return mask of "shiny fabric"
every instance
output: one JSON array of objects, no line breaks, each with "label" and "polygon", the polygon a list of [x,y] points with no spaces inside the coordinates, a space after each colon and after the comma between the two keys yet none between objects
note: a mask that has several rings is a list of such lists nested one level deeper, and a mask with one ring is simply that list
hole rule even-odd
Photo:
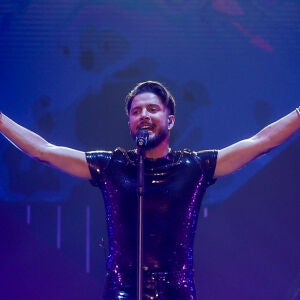
[{"label": "shiny fabric", "polygon": [[[170,151],[165,157],[157,159],[145,159],[145,190],[144,201],[143,270],[143,299],[154,299],[191,300],[196,298],[193,276],[193,243],[201,200],[208,186],[214,183],[213,177],[217,156],[217,151],[210,151],[194,152],[187,150],[180,151]],[[107,263],[107,272],[104,299],[117,299],[136,300],[137,231],[137,194],[136,190],[137,172],[137,155],[135,150],[126,151],[120,147],[112,152],[99,151],[87,152],[86,156],[92,177],[92,184],[99,187],[102,191],[105,203],[108,233],[109,251]]]}]

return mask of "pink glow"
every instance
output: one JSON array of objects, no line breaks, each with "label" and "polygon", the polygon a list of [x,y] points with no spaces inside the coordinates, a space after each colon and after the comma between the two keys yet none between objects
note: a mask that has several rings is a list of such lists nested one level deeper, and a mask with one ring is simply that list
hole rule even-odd
[{"label": "pink glow", "polygon": [[216,10],[225,14],[232,15],[243,15],[244,13],[243,9],[240,6],[235,0],[213,0],[212,2],[213,6]]},{"label": "pink glow", "polygon": [[269,43],[261,37],[250,32],[250,30],[244,27],[238,22],[233,22],[232,24],[243,33],[245,37],[248,37],[251,43],[256,46],[262,49],[267,52],[273,52],[274,50],[274,49],[270,43]]}]

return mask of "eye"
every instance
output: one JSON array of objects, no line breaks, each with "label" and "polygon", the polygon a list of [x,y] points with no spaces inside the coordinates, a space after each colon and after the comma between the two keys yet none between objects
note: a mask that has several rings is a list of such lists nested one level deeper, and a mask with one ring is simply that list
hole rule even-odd
[{"label": "eye", "polygon": [[131,115],[135,115],[139,114],[140,110],[136,108],[137,109],[132,109],[130,113]]},{"label": "eye", "polygon": [[159,107],[155,105],[150,105],[148,109],[149,112],[154,113],[158,111],[159,111]]}]

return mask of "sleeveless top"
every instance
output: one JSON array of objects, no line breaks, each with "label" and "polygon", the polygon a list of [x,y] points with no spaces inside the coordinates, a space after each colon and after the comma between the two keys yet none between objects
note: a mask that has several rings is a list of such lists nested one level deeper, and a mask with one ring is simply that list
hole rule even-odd
[{"label": "sleeveless top", "polygon": [[[143,203],[143,247],[144,299],[196,299],[193,278],[193,246],[198,216],[202,199],[207,187],[215,182],[213,178],[217,157],[217,151],[211,150],[195,152],[188,150],[170,151],[165,157],[156,159],[144,158],[145,187]],[[105,203],[109,251],[107,261],[106,299],[136,299],[137,236],[138,213],[137,178],[137,172],[138,156],[135,150],[126,150],[118,148],[113,151],[92,151],[86,153],[86,157],[92,177],[91,183],[101,189]],[[163,291],[164,287],[159,290],[159,286],[167,285],[172,291]],[[174,292],[177,296],[166,295]],[[180,289],[184,289],[180,295]]]}]

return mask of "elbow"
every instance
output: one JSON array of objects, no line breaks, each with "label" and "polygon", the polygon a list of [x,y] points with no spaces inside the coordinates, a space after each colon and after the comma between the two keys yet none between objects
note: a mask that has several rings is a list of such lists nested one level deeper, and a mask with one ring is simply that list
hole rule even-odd
[{"label": "elbow", "polygon": [[49,154],[51,150],[52,146],[52,145],[48,143],[36,149],[35,150],[32,154],[31,157],[37,161],[40,162],[47,164],[49,164]]},{"label": "elbow", "polygon": [[251,138],[251,141],[257,149],[258,151],[258,156],[263,155],[268,153],[272,150],[278,146],[274,141],[274,140],[267,136],[258,134]]}]

